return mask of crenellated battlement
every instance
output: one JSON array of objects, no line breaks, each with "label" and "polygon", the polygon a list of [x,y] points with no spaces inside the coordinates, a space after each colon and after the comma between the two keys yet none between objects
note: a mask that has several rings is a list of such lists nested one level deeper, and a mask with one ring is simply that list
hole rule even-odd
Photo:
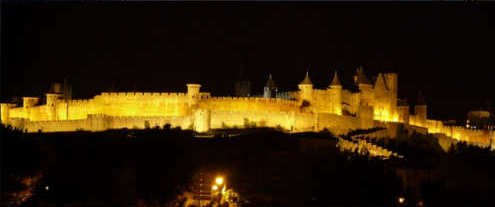
[{"label": "crenellated battlement", "polygon": [[199,95],[199,97],[197,98],[202,99],[206,99],[211,98],[211,94],[207,92],[200,92]]},{"label": "crenellated battlement", "polygon": [[277,104],[294,105],[294,106],[298,105],[298,101],[284,99],[278,98],[274,98],[254,97],[236,97],[228,96],[224,96],[222,97],[212,97],[208,98],[208,100],[213,101],[240,101],[258,103],[273,103]]},{"label": "crenellated battlement", "polygon": [[69,99],[68,104],[73,105],[82,105],[87,104],[93,101],[91,100],[93,99],[72,99],[74,100],[70,100]]},{"label": "crenellated battlement", "polygon": [[168,97],[173,96],[171,97],[177,96],[182,97],[187,95],[186,93],[172,92],[103,92],[97,96],[106,97],[141,97],[145,96],[150,97],[161,97],[165,96]]},{"label": "crenellated battlement", "polygon": [[439,120],[426,119],[427,109],[426,105],[414,106],[415,114],[409,114],[408,106],[397,104],[397,74],[380,74],[373,87],[362,74],[357,80],[359,91],[342,88],[338,81],[334,81],[330,88],[320,89],[314,88],[308,76],[299,86],[300,90],[292,92],[291,99],[260,97],[211,96],[210,92],[200,92],[201,85],[196,83],[187,84],[187,92],[103,92],[90,99],[63,100],[61,94],[47,94],[47,105],[37,105],[37,98],[25,98],[27,105],[18,107],[2,104],[1,122],[31,131],[68,131],[85,130],[96,131],[119,128],[146,128],[169,124],[203,132],[213,128],[262,126],[271,127],[279,127],[294,132],[329,130],[336,134],[344,134],[357,129],[366,129],[382,125],[386,128],[393,129],[393,124],[404,124],[424,133],[441,134],[457,140],[486,146],[495,135],[484,130],[463,128],[463,126],[446,126]]}]

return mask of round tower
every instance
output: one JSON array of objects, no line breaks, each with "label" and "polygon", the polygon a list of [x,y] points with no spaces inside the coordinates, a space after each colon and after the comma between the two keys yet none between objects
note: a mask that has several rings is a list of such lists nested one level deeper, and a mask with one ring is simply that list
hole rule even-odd
[{"label": "round tower", "polygon": [[61,94],[55,93],[47,93],[46,96],[46,105],[49,106],[55,106],[55,105],[60,97],[61,97]]},{"label": "round tower", "polygon": [[358,67],[354,76],[354,81],[357,86],[358,86],[360,93],[361,98],[360,103],[360,104],[365,105],[374,105],[372,104],[373,90],[373,86],[369,80],[365,75],[363,67]]},{"label": "round tower", "polygon": [[53,93],[47,93],[46,96],[46,108],[49,121],[50,120],[57,120],[57,109],[56,105],[58,101],[61,96],[61,94]]},{"label": "round tower", "polygon": [[211,122],[211,111],[207,109],[199,109],[193,112],[193,129],[197,132],[206,132],[210,130]]},{"label": "round tower", "polygon": [[273,75],[269,74],[269,77],[265,86],[264,89],[263,97],[266,98],[276,98],[277,96],[278,89],[277,88],[274,81],[273,82],[272,76]]},{"label": "round tower", "polygon": [[398,114],[398,121],[407,125],[409,124],[409,106],[406,100],[400,100],[399,99],[397,108]]},{"label": "round tower", "polygon": [[192,83],[188,83],[187,85],[186,83],[187,89],[187,95],[190,97],[195,97],[199,96],[201,85],[199,84]]},{"label": "round tower", "polygon": [[426,125],[427,115],[427,106],[423,96],[421,92],[419,92],[418,95],[418,99],[416,104],[414,107],[415,116],[420,125],[424,125],[422,126]]},{"label": "round tower", "polygon": [[396,73],[385,73],[384,76],[387,86],[389,94],[389,100],[390,110],[392,115],[398,115],[398,107],[397,109],[398,103],[398,74]]},{"label": "round tower", "polygon": [[15,106],[15,104],[7,103],[0,103],[0,108],[1,118],[0,116],[1,123],[7,125],[9,122],[10,112],[10,108],[16,107]]},{"label": "round tower", "polygon": [[201,86],[200,84],[188,83],[190,84],[186,84],[187,88],[187,94],[188,98],[189,106],[196,104],[200,96],[200,90]]},{"label": "round tower", "polygon": [[426,124],[427,116],[427,105],[415,105],[414,108],[415,113],[417,120],[420,123],[418,124],[424,125]]},{"label": "round tower", "polygon": [[333,78],[328,88],[329,94],[330,94],[331,108],[330,110],[334,113],[340,115],[342,114],[342,86],[336,70],[334,74]]},{"label": "round tower", "polygon": [[25,118],[29,120],[31,120],[35,117],[32,117],[32,114],[30,108],[34,106],[38,103],[39,99],[38,97],[25,97],[21,98],[23,99],[24,117]]},{"label": "round tower", "polygon": [[304,101],[304,100],[310,102],[312,101],[313,87],[313,85],[309,77],[309,72],[307,72],[305,77],[302,82],[298,85],[298,87],[300,91],[300,99]]},{"label": "round tower", "polygon": [[372,85],[368,78],[366,76],[364,72],[363,66],[362,68],[361,66],[356,69],[356,74],[354,76],[354,80],[355,84],[359,86],[360,87],[362,85],[367,85],[371,86]]},{"label": "round tower", "polygon": [[22,98],[23,100],[23,107],[25,108],[29,108],[34,106],[39,102],[39,98],[37,97],[24,97]]}]

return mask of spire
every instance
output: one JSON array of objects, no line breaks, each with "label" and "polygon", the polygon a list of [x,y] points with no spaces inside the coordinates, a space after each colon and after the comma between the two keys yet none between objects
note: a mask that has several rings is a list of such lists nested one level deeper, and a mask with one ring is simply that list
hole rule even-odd
[{"label": "spire", "polygon": [[360,65],[357,69],[355,77],[355,83],[358,84],[371,84],[370,82],[364,73],[363,67],[361,66]]},{"label": "spire", "polygon": [[389,90],[388,86],[387,88],[386,80],[383,74],[381,73],[379,73],[376,79],[375,86],[373,87],[382,89],[386,90]]},{"label": "spire", "polygon": [[312,85],[312,83],[309,76],[309,69],[306,73],[306,75],[304,79],[300,84],[307,84]]},{"label": "spire", "polygon": [[275,82],[274,82],[272,78],[272,74],[270,72],[269,76],[268,81],[267,79],[266,87],[271,88],[276,88]]},{"label": "spire", "polygon": [[330,82],[330,86],[341,86],[341,83],[338,77],[338,75],[337,70],[335,70],[333,78],[331,84]]}]

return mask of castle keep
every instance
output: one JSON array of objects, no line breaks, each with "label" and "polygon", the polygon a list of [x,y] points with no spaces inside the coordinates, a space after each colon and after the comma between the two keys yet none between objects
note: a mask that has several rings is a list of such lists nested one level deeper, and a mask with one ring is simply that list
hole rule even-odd
[{"label": "castle keep", "polygon": [[299,90],[277,94],[277,89],[271,75],[261,97],[212,97],[208,92],[201,92],[199,84],[187,84],[187,91],[183,93],[148,93],[136,92],[102,93],[91,99],[83,100],[74,100],[62,97],[60,90],[46,94],[46,104],[39,104],[39,97],[23,97],[23,103],[20,107],[10,103],[1,103],[1,123],[32,132],[52,132],[86,130],[95,131],[123,128],[147,128],[169,124],[173,127],[180,127],[184,129],[192,129],[198,132],[205,132],[211,129],[252,126],[280,127],[291,132],[318,131],[327,129],[336,134],[343,134],[356,129],[366,129],[383,126],[390,133],[400,125],[418,132],[435,134],[474,144],[486,146],[491,144],[494,134],[486,130],[476,130],[453,126],[444,126],[442,121],[427,119],[427,104],[420,103],[414,107],[414,113],[410,114],[409,105],[398,103],[398,75],[394,73],[380,73],[373,83],[367,78],[362,68],[358,68],[354,77],[354,83],[357,90],[344,89],[336,71],[330,79],[327,88],[315,89],[308,73],[298,85]]}]

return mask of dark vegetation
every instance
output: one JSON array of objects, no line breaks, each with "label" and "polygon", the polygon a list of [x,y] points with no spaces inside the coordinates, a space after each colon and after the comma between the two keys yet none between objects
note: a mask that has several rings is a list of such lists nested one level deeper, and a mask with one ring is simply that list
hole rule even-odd
[{"label": "dark vegetation", "polygon": [[422,199],[429,201],[427,206],[494,206],[495,202],[490,196],[490,192],[495,192],[495,153],[488,148],[482,148],[473,146],[463,143],[453,144],[447,152],[442,149],[436,138],[430,135],[415,133],[409,135],[404,131],[396,137],[392,139],[373,139],[367,138],[366,140],[386,148],[403,155],[405,159],[395,164],[394,168],[399,172],[400,176],[408,179],[407,188],[408,193],[415,195],[421,194]]},{"label": "dark vegetation", "polygon": [[[418,135],[374,142],[394,150],[405,156],[405,160],[382,160],[354,154],[340,152],[335,146],[337,140],[328,132],[315,133],[287,134],[276,130],[255,128],[243,131],[239,136],[228,138],[193,138],[195,133],[167,127],[144,130],[117,130],[98,133],[80,132],[69,133],[27,134],[1,127],[1,178],[2,202],[6,201],[9,193],[19,190],[18,177],[42,173],[42,179],[38,182],[32,197],[22,205],[27,206],[134,206],[138,203],[157,203],[165,205],[190,186],[195,173],[199,171],[225,172],[229,184],[248,202],[242,206],[395,206],[398,195],[406,195],[409,206],[416,206],[417,201],[422,200],[426,206],[495,206],[490,197],[495,191],[495,158],[491,151],[459,144],[448,152],[443,152],[431,137]],[[220,131],[223,135],[229,131]],[[45,186],[51,187],[46,191]]]}]

